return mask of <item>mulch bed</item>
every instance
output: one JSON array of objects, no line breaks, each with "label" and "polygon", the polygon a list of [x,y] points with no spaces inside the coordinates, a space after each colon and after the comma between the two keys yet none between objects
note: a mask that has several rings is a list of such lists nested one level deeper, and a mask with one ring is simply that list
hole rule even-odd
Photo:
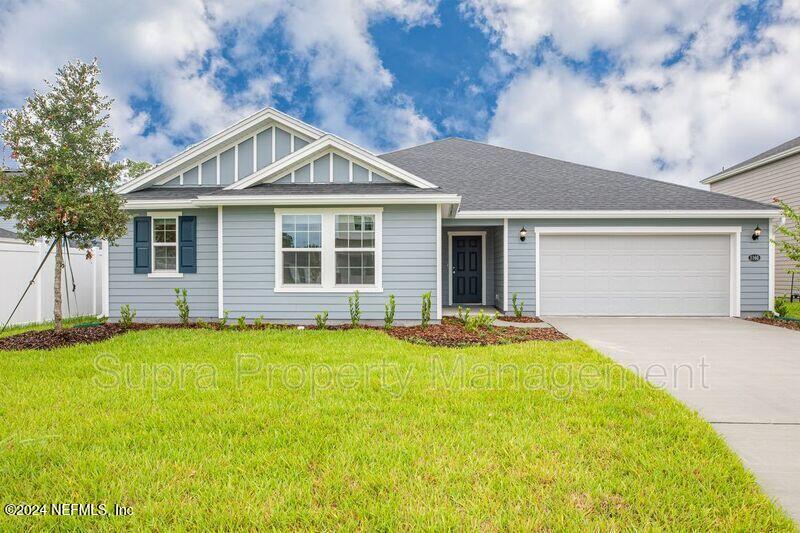
[{"label": "mulch bed", "polygon": [[751,321],[769,325],[800,331],[800,322],[794,321],[790,321],[778,319],[761,317],[746,318]]},{"label": "mulch bed", "polygon": [[[448,316],[439,324],[432,324],[424,328],[420,326],[397,326],[388,330],[375,326],[361,326],[359,328],[381,330],[398,339],[434,346],[460,346],[506,344],[537,340],[554,341],[569,339],[555,328],[538,328],[532,329],[508,327],[479,328],[471,332],[466,330],[461,322]],[[25,332],[0,338],[0,351],[37,350],[47,350],[79,344],[89,344],[103,341],[127,332],[157,328],[188,329],[221,329],[220,324],[212,323],[191,323],[185,326],[177,323],[135,323],[126,328],[117,323],[108,323],[97,325],[68,327],[59,332],[51,329]],[[265,323],[257,325],[248,323],[243,329],[235,323],[228,323],[227,329],[232,331],[241,330],[278,330],[297,329],[298,325]],[[325,327],[329,330],[344,330],[353,329],[349,323]],[[305,329],[314,330],[316,326],[305,326]]]},{"label": "mulch bed", "polygon": [[419,326],[403,327],[396,327],[386,331],[389,335],[407,341],[435,346],[444,346],[455,347],[475,345],[487,345],[506,344],[537,340],[550,341],[568,340],[568,338],[555,328],[522,328],[504,327],[480,328],[471,332],[466,330],[460,322],[452,318],[444,318],[441,324],[428,325],[425,329]]},{"label": "mulch bed", "polygon": [[543,321],[537,317],[531,316],[522,316],[520,317],[504,315],[497,316],[498,321],[508,322],[523,323],[540,323]]},{"label": "mulch bed", "polygon": [[150,324],[134,324],[129,328],[125,328],[117,324],[107,323],[102,325],[82,327],[71,327],[65,328],[58,332],[52,329],[46,330],[31,331],[0,338],[0,350],[44,350],[84,343],[93,343],[103,341],[131,330],[137,330],[148,329],[155,326]]}]

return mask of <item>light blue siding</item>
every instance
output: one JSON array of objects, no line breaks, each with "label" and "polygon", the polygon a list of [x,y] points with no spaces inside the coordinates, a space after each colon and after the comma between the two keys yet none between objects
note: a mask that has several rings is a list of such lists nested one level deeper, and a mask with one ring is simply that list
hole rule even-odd
[{"label": "light blue siding", "polygon": [[[224,307],[230,311],[232,317],[244,316],[251,319],[263,314],[267,320],[310,321],[316,313],[328,309],[331,320],[345,320],[349,318],[347,300],[349,293],[275,293],[275,218],[273,208],[260,206],[224,207],[223,237],[224,247]],[[395,295],[397,304],[396,319],[401,320],[420,320],[421,293],[432,291],[432,301],[436,302],[436,215],[434,206],[385,206],[383,213],[383,293],[361,293],[362,319],[367,320],[381,320],[384,313],[384,304],[390,293]]]},{"label": "light blue siding", "polygon": [[[133,232],[132,217],[128,224],[128,233],[117,242],[117,246],[111,246],[109,256],[109,301],[111,318],[118,318],[121,305],[130,304],[137,312],[137,318],[145,319],[152,318],[177,320],[178,316],[175,302],[174,288],[186,288],[188,292],[188,300],[192,318],[203,318],[216,317],[218,313],[217,294],[217,209],[182,210],[182,215],[197,215],[197,273],[185,273],[182,278],[151,278],[146,274],[134,274],[132,239]],[[131,217],[146,215],[144,211],[130,213]]]},{"label": "light blue siding", "polygon": [[283,158],[291,153],[291,134],[279,128],[275,128],[275,159],[277,160]]},{"label": "light blue siding", "polygon": [[333,179],[334,183],[347,183],[350,181],[349,176],[349,161],[337,154],[333,154]]},{"label": "light blue siding", "polygon": [[238,144],[238,175],[239,179],[242,179],[253,172],[253,154],[254,146],[253,139],[250,138]]},{"label": "light blue siding", "polygon": [[194,167],[186,171],[183,175],[183,185],[190,186],[194,186],[198,185],[199,175],[199,167]]},{"label": "light blue siding", "polygon": [[369,170],[359,165],[354,163],[353,166],[353,183],[369,183]]},{"label": "light blue siding", "polygon": [[493,249],[492,254],[494,269],[494,305],[502,311],[507,312],[503,307],[504,301],[504,272],[503,263],[504,259],[503,232],[503,227],[493,227],[491,231],[493,238]]},{"label": "light blue siding", "polygon": [[220,154],[220,185],[227,185],[234,182],[235,174],[235,157],[234,148],[231,148]]},{"label": "light blue siding", "polygon": [[202,163],[202,177],[203,185],[216,185],[217,181],[217,161],[216,157],[206,161]]},{"label": "light blue siding", "polygon": [[[769,303],[769,220],[725,220],[703,219],[659,220],[655,219],[595,220],[542,220],[510,219],[508,231],[509,239],[509,263],[508,267],[509,299],[515,291],[524,302],[526,314],[535,314],[535,228],[545,226],[725,226],[741,226],[741,313],[746,314],[759,314],[768,309]],[[751,236],[757,224],[765,231],[759,240],[753,241]],[[519,231],[523,225],[528,231],[528,237],[525,242],[519,240]],[[752,254],[761,255],[761,260],[753,263],[747,258]]]},{"label": "light blue siding", "polygon": [[313,162],[314,170],[314,183],[320,183],[329,182],[330,170],[330,157],[331,156],[327,155],[317,159]]},{"label": "light blue siding", "polygon": [[300,168],[295,171],[295,183],[310,183],[310,171],[312,165],[308,164]]},{"label": "light blue siding", "polygon": [[257,145],[257,168],[260,169],[265,167],[272,162],[272,129],[270,128],[258,134],[256,139]]}]

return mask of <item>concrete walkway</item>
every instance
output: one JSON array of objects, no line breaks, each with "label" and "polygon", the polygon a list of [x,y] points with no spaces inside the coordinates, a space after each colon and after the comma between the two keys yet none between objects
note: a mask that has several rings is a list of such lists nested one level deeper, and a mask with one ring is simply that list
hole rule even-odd
[{"label": "concrete walkway", "polygon": [[664,388],[706,418],[740,456],[747,467],[753,471],[762,487],[784,507],[796,521],[800,522],[800,332],[731,318],[607,318],[543,317],[570,337],[582,340],[648,379],[651,383]]}]

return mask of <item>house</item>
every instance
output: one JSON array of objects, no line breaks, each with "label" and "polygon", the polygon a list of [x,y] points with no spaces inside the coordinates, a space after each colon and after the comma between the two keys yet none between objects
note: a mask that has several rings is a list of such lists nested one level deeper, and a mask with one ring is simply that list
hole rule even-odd
[{"label": "house", "polygon": [[452,306],[489,306],[508,313],[515,293],[527,314],[584,315],[736,316],[761,313],[771,307],[769,227],[779,210],[765,204],[460,139],[445,139],[379,156],[269,107],[180,153],[119,188],[131,216],[128,234],[109,250],[105,308],[114,319],[126,303],[134,307],[141,319],[176,319],[173,288],[187,288],[192,317],[215,318],[228,311],[230,316],[296,322],[309,320],[325,309],[333,320],[348,319],[347,297],[359,290],[363,319],[381,320],[389,294],[396,295],[398,321],[419,320],[422,293],[431,292],[435,320]]},{"label": "house", "polygon": [[[707,178],[702,182],[710,186],[711,191],[762,202],[771,202],[773,198],[777,197],[795,208],[800,208],[800,136],[748,159]],[[789,295],[792,290],[794,294],[800,295],[800,271],[795,273],[793,286],[791,271],[798,268],[780,251],[776,254],[774,270],[776,295]],[[784,237],[780,234],[776,234],[779,240]],[[791,221],[787,221],[791,228]]]}]

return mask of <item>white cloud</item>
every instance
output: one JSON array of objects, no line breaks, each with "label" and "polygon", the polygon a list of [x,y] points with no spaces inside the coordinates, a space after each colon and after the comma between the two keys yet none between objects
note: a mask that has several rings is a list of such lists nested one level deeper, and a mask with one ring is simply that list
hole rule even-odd
[{"label": "white cloud", "polygon": [[[511,8],[501,8],[499,1],[480,2],[473,0],[470,9],[505,51],[523,57],[545,34],[552,37],[557,52],[548,54],[543,65],[523,69],[500,94],[488,136],[489,141],[597,166],[621,170],[695,186],[700,179],[753,154],[800,134],[800,76],[795,59],[800,56],[800,27],[797,19],[798,1],[785,2],[778,20],[763,31],[756,43],[746,43],[738,53],[731,53],[732,45],[742,32],[734,17],[737,5],[732,2],[602,2],[587,13],[582,3],[540,4],[533,8],[511,1]],[[600,83],[564,64],[565,51],[575,59],[585,59],[592,49],[603,48],[620,61],[621,68]],[[694,37],[682,60],[669,68],[661,62],[686,42],[690,33]],[[569,32],[570,23],[581,30]],[[642,16],[652,10],[652,18]]]},{"label": "white cloud", "polygon": [[[335,2],[308,0],[294,2],[243,0],[178,0],[165,3],[159,0],[62,2],[57,0],[0,4],[0,19],[7,21],[0,36],[0,107],[18,106],[33,88],[42,88],[42,79],[52,79],[56,69],[69,60],[99,57],[104,91],[115,99],[111,125],[123,144],[121,156],[157,160],[170,156],[187,142],[202,139],[272,101],[274,93],[292,94],[281,74],[284,65],[271,63],[256,46],[263,34],[286,32],[290,57],[300,65],[291,68],[307,69],[310,90],[322,127],[344,135],[362,131],[350,122],[356,105],[375,114],[373,129],[357,139],[368,144],[375,138],[390,138],[404,144],[431,137],[434,126],[414,109],[413,103],[391,96],[392,75],[383,67],[367,31],[370,21],[390,16],[410,25],[434,21],[435,5],[423,0],[374,0]],[[244,87],[231,94],[220,83],[222,76],[250,75]],[[132,99],[153,100],[157,117],[132,109]]]}]

